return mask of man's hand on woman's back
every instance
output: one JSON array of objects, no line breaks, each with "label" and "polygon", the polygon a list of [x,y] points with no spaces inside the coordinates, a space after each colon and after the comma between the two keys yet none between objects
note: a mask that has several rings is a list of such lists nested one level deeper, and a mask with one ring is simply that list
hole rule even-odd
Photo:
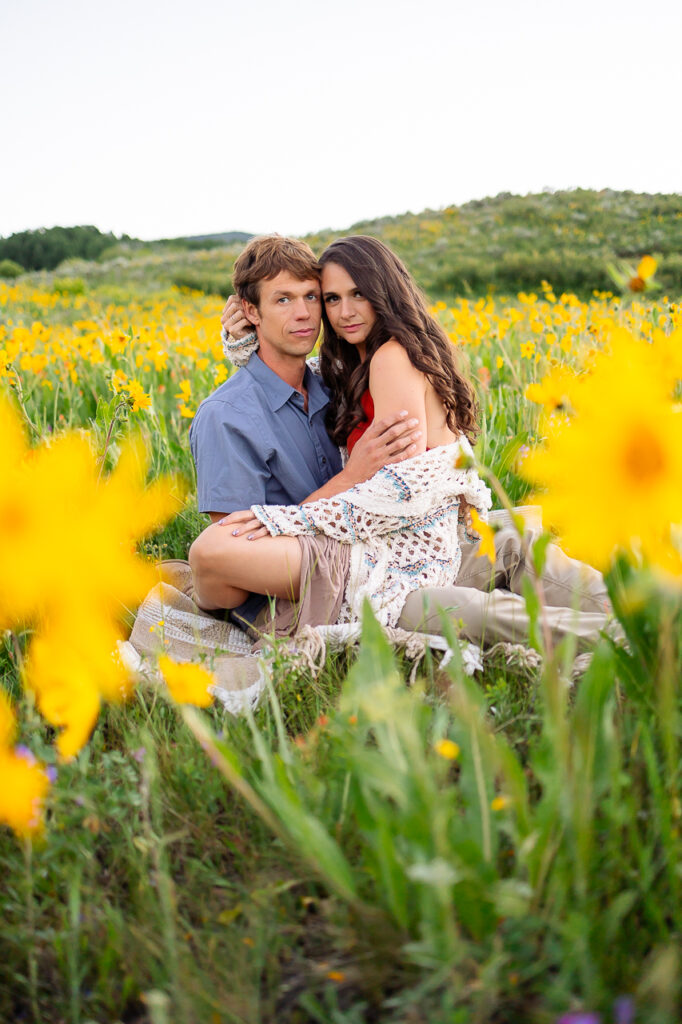
[{"label": "man's hand on woman's back", "polygon": [[409,418],[406,409],[372,422],[356,443],[343,471],[351,485],[367,480],[386,465],[400,462],[415,455],[417,451],[417,442],[421,435],[418,418]]}]

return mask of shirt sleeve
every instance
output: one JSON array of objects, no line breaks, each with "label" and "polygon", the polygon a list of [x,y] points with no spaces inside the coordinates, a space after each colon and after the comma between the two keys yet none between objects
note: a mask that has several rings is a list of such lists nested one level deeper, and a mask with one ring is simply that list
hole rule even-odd
[{"label": "shirt sleeve", "polygon": [[270,456],[261,439],[261,432],[253,420],[242,412],[237,413],[227,402],[207,402],[200,407],[190,427],[190,443],[197,474],[197,496],[199,512],[213,512],[226,514],[265,502],[267,483],[271,475],[268,462]]}]

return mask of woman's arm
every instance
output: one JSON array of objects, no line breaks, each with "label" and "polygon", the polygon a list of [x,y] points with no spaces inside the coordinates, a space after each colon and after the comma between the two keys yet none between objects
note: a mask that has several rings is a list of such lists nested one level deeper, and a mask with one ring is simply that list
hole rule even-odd
[{"label": "woman's arm", "polygon": [[379,420],[387,414],[388,410],[397,406],[408,411],[409,416],[419,421],[416,430],[421,432],[416,442],[413,455],[420,455],[426,450],[427,444],[426,396],[427,380],[423,373],[413,366],[405,349],[398,341],[391,339],[381,346],[373,356],[370,363],[369,386],[375,410],[375,419]]}]

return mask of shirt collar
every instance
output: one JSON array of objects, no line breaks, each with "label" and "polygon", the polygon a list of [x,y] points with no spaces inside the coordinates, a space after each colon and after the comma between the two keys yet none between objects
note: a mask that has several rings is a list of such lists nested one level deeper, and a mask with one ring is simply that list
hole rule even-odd
[{"label": "shirt collar", "polygon": [[[254,352],[244,367],[261,386],[271,411],[276,412],[294,395],[299,394],[295,389],[281,378]],[[306,367],[304,378],[304,383],[308,393],[308,412],[309,416],[323,408],[329,403],[329,396],[319,376]]]},{"label": "shirt collar", "polygon": [[330,398],[329,393],[319,374],[313,372],[310,367],[306,367],[304,378],[304,383],[308,393],[308,414],[310,416],[329,405]]}]

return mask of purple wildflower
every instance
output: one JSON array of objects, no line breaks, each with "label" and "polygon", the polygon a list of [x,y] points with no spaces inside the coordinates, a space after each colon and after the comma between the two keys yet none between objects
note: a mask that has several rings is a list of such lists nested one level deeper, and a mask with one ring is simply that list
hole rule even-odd
[{"label": "purple wildflower", "polygon": [[615,999],[613,1010],[614,1016],[614,1024],[634,1024],[635,1018],[635,1005],[634,1000],[630,997],[625,996]]},{"label": "purple wildflower", "polygon": [[36,765],[37,760],[31,750],[23,744],[20,744],[15,747],[14,752],[16,755],[26,761],[30,765]]}]

